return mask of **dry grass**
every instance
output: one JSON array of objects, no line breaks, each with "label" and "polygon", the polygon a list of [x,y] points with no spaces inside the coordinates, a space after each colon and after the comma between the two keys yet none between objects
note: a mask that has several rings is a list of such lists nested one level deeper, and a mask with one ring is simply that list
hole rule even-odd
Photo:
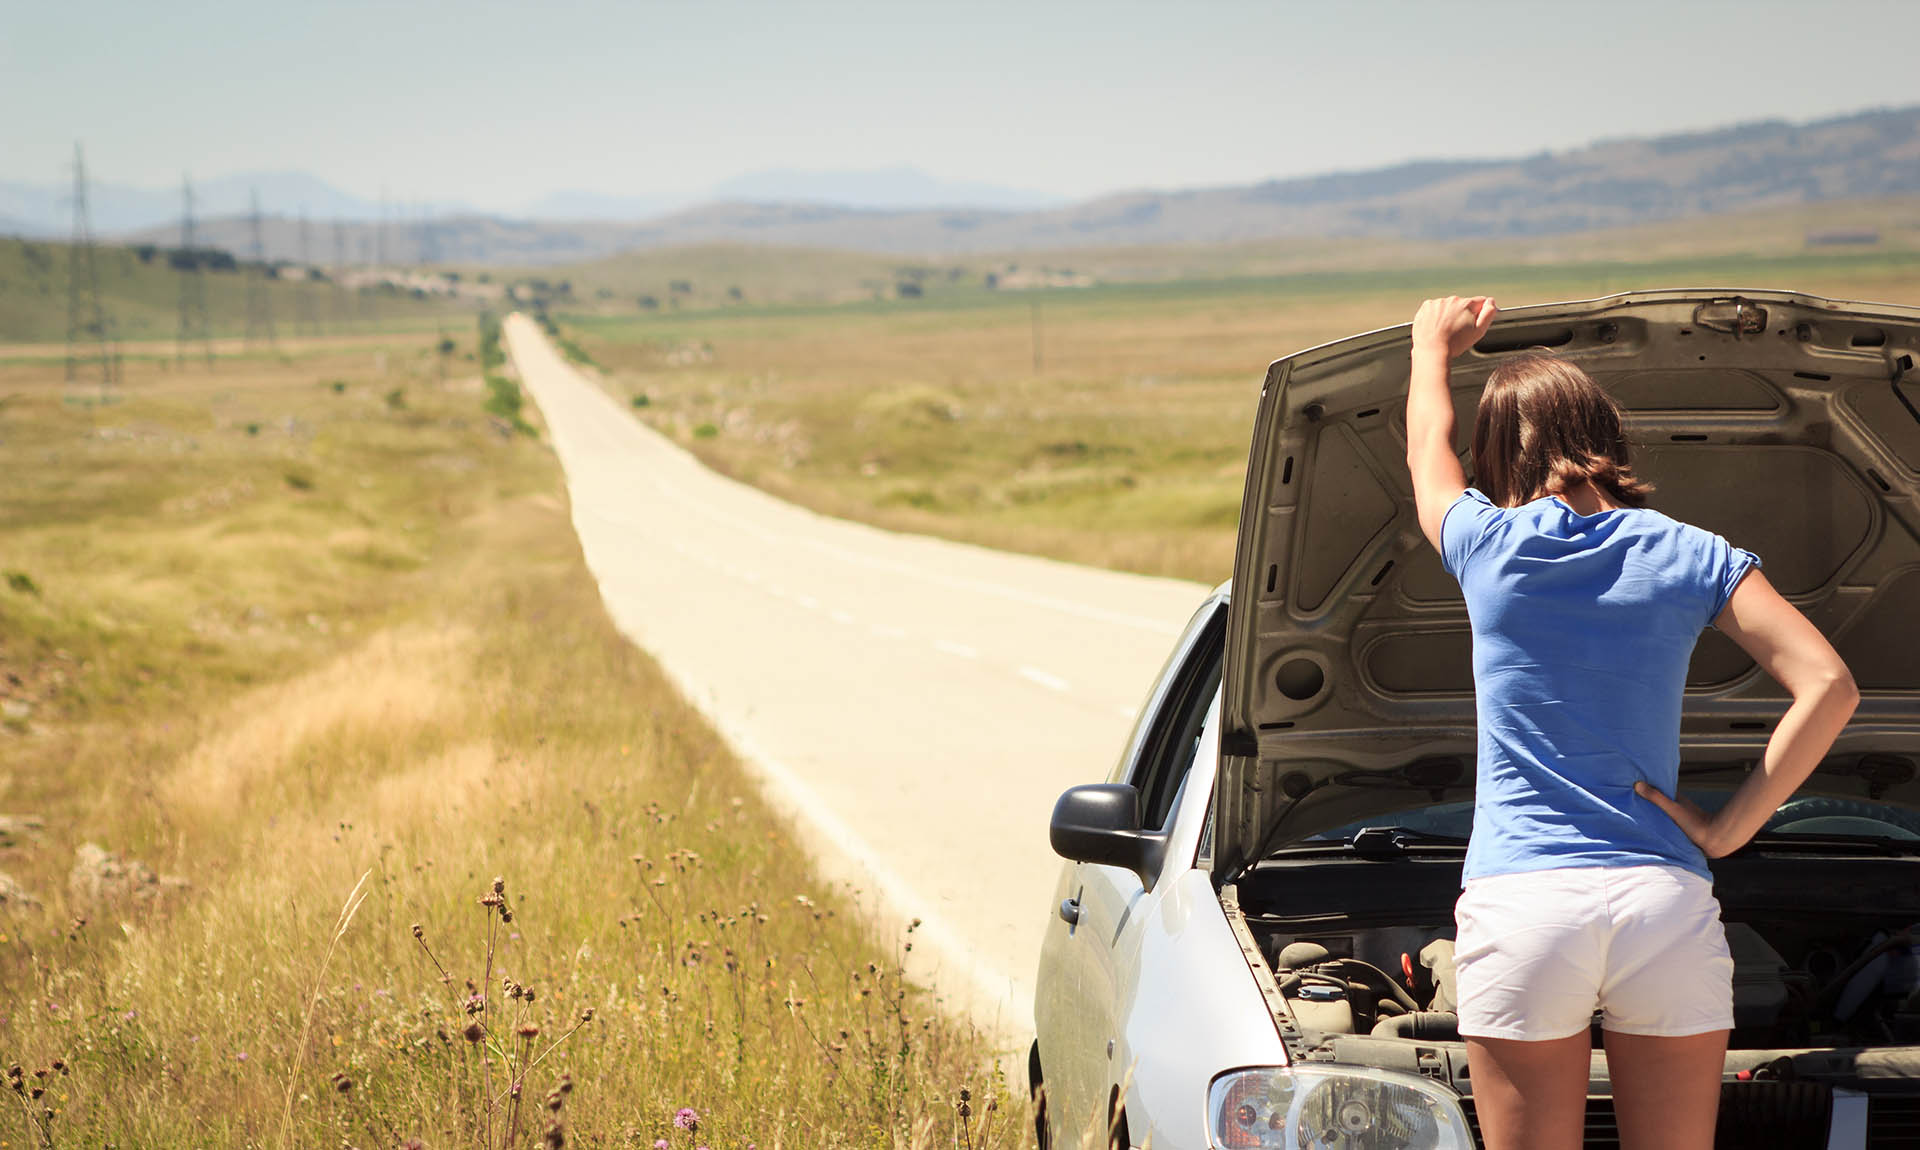
[{"label": "dry grass", "polygon": [[[1790,255],[1546,267],[1517,264],[1291,275],[1260,279],[1154,284],[840,307],[691,312],[653,317],[567,316],[567,324],[638,412],[720,469],[822,511],[873,523],[1099,565],[1217,582],[1229,573],[1248,437],[1265,367],[1274,358],[1344,335],[1405,322],[1426,294],[1489,290],[1509,305],[1587,297],[1630,288],[1708,283],[1785,286],[1841,298],[1920,300],[1920,258],[1899,253],[1866,258]],[[1353,257],[1365,268],[1382,257],[1370,247]]]},{"label": "dry grass", "polygon": [[[995,1079],[985,1041],[900,977],[897,949],[874,944],[844,896],[822,886],[727,750],[607,620],[573,541],[554,461],[540,443],[487,420],[476,380],[440,380],[432,356],[395,347],[380,377],[368,352],[312,352],[289,362],[222,363],[212,377],[135,370],[119,405],[85,406],[43,368],[0,367],[0,472],[26,480],[0,490],[0,569],[24,577],[0,588],[0,808],[39,816],[43,831],[0,837],[0,865],[42,904],[0,906],[0,1060],[21,1063],[18,1119],[0,1118],[0,1141],[16,1145],[538,1145],[556,1125],[574,1146],[1009,1146],[1020,1140],[1026,1108]],[[78,846],[90,841],[182,880],[68,885]],[[681,1107],[697,1111],[697,1131],[673,1125]],[[963,1132],[959,1091],[973,1092]]]}]

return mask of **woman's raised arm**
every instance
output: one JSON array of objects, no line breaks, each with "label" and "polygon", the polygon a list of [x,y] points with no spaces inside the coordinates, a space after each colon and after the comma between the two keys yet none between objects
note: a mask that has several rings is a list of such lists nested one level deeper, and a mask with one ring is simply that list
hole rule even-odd
[{"label": "woman's raised arm", "polygon": [[1498,310],[1490,297],[1449,297],[1425,300],[1414,317],[1409,385],[1406,412],[1407,454],[1421,530],[1437,551],[1441,546],[1440,531],[1445,512],[1466,487],[1465,475],[1452,446],[1454,419],[1449,381],[1451,360],[1464,352],[1486,334]]}]

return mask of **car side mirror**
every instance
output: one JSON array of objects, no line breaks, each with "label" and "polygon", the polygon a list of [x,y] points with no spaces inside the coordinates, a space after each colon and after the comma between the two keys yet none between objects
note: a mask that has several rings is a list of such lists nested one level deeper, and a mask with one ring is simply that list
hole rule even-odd
[{"label": "car side mirror", "polygon": [[1134,873],[1149,890],[1156,881],[1164,857],[1166,835],[1141,829],[1139,814],[1138,789],[1128,784],[1089,784],[1071,788],[1062,794],[1052,813],[1049,838],[1053,849],[1063,857],[1075,861],[1120,867]]}]

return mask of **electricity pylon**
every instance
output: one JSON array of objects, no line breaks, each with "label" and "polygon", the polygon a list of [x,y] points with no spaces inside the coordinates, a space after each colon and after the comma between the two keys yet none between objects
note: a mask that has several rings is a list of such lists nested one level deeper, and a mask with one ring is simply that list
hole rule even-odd
[{"label": "electricity pylon", "polygon": [[188,344],[197,340],[202,346],[207,366],[213,366],[204,264],[198,247],[193,209],[193,196],[190,181],[183,175],[183,206],[180,253],[174,262],[179,274],[179,324],[176,346],[176,362],[185,363]]},{"label": "electricity pylon", "polygon": [[73,233],[68,255],[69,299],[65,378],[68,383],[77,381],[82,363],[99,362],[102,397],[120,380],[119,357],[110,339],[110,327],[100,295],[93,240],[91,233],[83,155],[80,144],[76,142],[74,154]]},{"label": "electricity pylon", "polygon": [[247,320],[245,342],[248,348],[255,346],[257,339],[264,338],[270,347],[277,345],[268,285],[258,195],[256,189],[251,196],[250,230],[251,238],[247,285]]}]

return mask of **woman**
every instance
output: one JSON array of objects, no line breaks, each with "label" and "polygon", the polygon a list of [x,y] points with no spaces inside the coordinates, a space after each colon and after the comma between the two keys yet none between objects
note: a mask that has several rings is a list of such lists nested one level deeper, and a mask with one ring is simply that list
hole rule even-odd
[{"label": "woman", "polygon": [[[1543,352],[1510,357],[1493,369],[1479,403],[1472,448],[1478,489],[1469,488],[1454,449],[1449,363],[1487,333],[1497,311],[1490,297],[1428,299],[1416,313],[1406,415],[1408,454],[1421,529],[1461,584],[1472,623],[1479,735],[1475,819],[1456,916],[1460,1030],[1467,1043],[1476,1108],[1490,1150],[1575,1150],[1581,1143],[1593,1010],[1599,1009],[1622,1143],[1631,1150],[1711,1148],[1731,1015],[1731,963],[1706,861],[1740,848],[1812,771],[1850,717],[1859,696],[1847,669],[1819,631],[1769,585],[1755,557],[1714,535],[1644,508],[1649,486],[1634,476],[1617,406],[1580,368]],[[1716,815],[1675,799],[1683,678],[1697,635],[1710,623],[1732,639],[1793,696],[1757,767]]]}]

